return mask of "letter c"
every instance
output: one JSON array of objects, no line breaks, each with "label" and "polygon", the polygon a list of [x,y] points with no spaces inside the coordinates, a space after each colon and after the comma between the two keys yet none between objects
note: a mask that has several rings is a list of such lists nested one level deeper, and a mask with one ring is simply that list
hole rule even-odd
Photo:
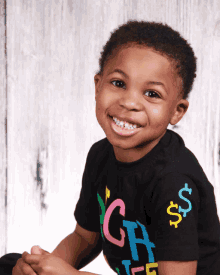
[{"label": "letter c", "polygon": [[116,245],[122,247],[124,246],[124,242],[125,234],[124,230],[120,228],[121,240],[116,239],[113,237],[111,235],[109,231],[109,223],[110,217],[114,209],[118,206],[120,207],[119,213],[123,216],[125,216],[125,206],[124,202],[120,199],[117,199],[111,203],[106,212],[104,219],[103,228],[103,232],[107,240]]}]

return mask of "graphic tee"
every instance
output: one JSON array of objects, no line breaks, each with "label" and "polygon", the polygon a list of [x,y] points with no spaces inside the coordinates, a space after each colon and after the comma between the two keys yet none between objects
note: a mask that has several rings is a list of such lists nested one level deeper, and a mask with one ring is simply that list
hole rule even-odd
[{"label": "graphic tee", "polygon": [[216,275],[220,273],[220,226],[216,206],[213,187],[209,182],[195,156],[185,146],[183,139],[175,132],[168,130],[157,145],[144,157],[134,162],[126,163],[118,161],[115,157],[113,148],[106,138],[94,144],[89,151],[84,172],[81,193],[74,214],[78,224],[89,231],[100,232],[102,240],[103,253],[107,262],[114,271],[121,275],[148,274],[157,275],[158,261],[189,261],[198,260],[197,275],[209,274]]}]

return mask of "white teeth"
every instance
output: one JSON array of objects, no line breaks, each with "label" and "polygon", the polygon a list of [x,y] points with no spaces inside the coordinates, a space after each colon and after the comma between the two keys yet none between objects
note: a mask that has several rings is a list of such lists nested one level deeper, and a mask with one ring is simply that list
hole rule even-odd
[{"label": "white teeth", "polygon": [[113,117],[114,122],[115,120],[116,125],[117,125],[122,128],[129,129],[133,129],[137,128],[137,125],[133,125],[126,122],[124,123],[123,121],[119,121],[118,119]]},{"label": "white teeth", "polygon": [[119,125],[121,127],[125,126],[124,125],[124,122],[120,122]]},{"label": "white teeth", "polygon": [[129,126],[129,124],[127,123],[125,123],[125,128],[128,128]]}]

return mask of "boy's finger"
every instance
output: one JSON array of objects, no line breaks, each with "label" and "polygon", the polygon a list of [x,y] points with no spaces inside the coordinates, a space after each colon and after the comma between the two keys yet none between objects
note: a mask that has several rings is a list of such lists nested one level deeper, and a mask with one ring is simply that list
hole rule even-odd
[{"label": "boy's finger", "polygon": [[25,274],[32,275],[36,275],[38,274],[34,271],[36,270],[33,270],[31,266],[27,264],[24,264],[21,269],[22,273]]},{"label": "boy's finger", "polygon": [[34,255],[32,254],[36,255],[40,255],[41,253],[41,248],[38,246],[33,246],[31,249],[31,254]]},{"label": "boy's finger", "polygon": [[40,259],[41,255],[31,255],[27,252],[26,251],[22,254],[22,258],[26,263],[31,264],[38,264]]},{"label": "boy's finger", "polygon": [[39,266],[36,264],[31,264],[31,268],[38,274],[38,273],[40,270]]},{"label": "boy's finger", "polygon": [[24,260],[20,258],[17,262],[18,263],[14,266],[12,274],[22,274],[37,275],[37,273],[33,270],[31,266],[23,261]]}]

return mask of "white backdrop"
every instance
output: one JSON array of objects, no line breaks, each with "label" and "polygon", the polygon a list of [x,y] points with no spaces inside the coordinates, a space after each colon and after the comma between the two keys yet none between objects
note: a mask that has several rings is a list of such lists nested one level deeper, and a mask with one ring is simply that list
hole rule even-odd
[{"label": "white backdrop", "polygon": [[[0,145],[0,224],[0,256],[6,253],[29,251],[32,246],[36,244],[51,252],[62,239],[74,230],[76,223],[73,214],[80,192],[82,175],[88,151],[92,144],[105,136],[95,117],[94,75],[98,68],[98,59],[103,46],[114,29],[130,19],[162,22],[166,23],[182,34],[191,44],[198,59],[197,77],[189,99],[190,105],[188,112],[174,130],[182,136],[188,148],[196,155],[208,178],[214,186],[219,214],[220,212],[220,180],[219,152],[220,136],[220,98],[219,94],[220,80],[220,1],[176,0],[116,0],[112,1],[102,0],[33,0],[29,1],[15,0],[8,0],[7,5],[1,0],[0,7],[0,61]],[[102,255],[83,270],[102,274],[104,269],[106,275],[113,273],[104,261]],[[5,6],[7,13],[5,26]]]}]

